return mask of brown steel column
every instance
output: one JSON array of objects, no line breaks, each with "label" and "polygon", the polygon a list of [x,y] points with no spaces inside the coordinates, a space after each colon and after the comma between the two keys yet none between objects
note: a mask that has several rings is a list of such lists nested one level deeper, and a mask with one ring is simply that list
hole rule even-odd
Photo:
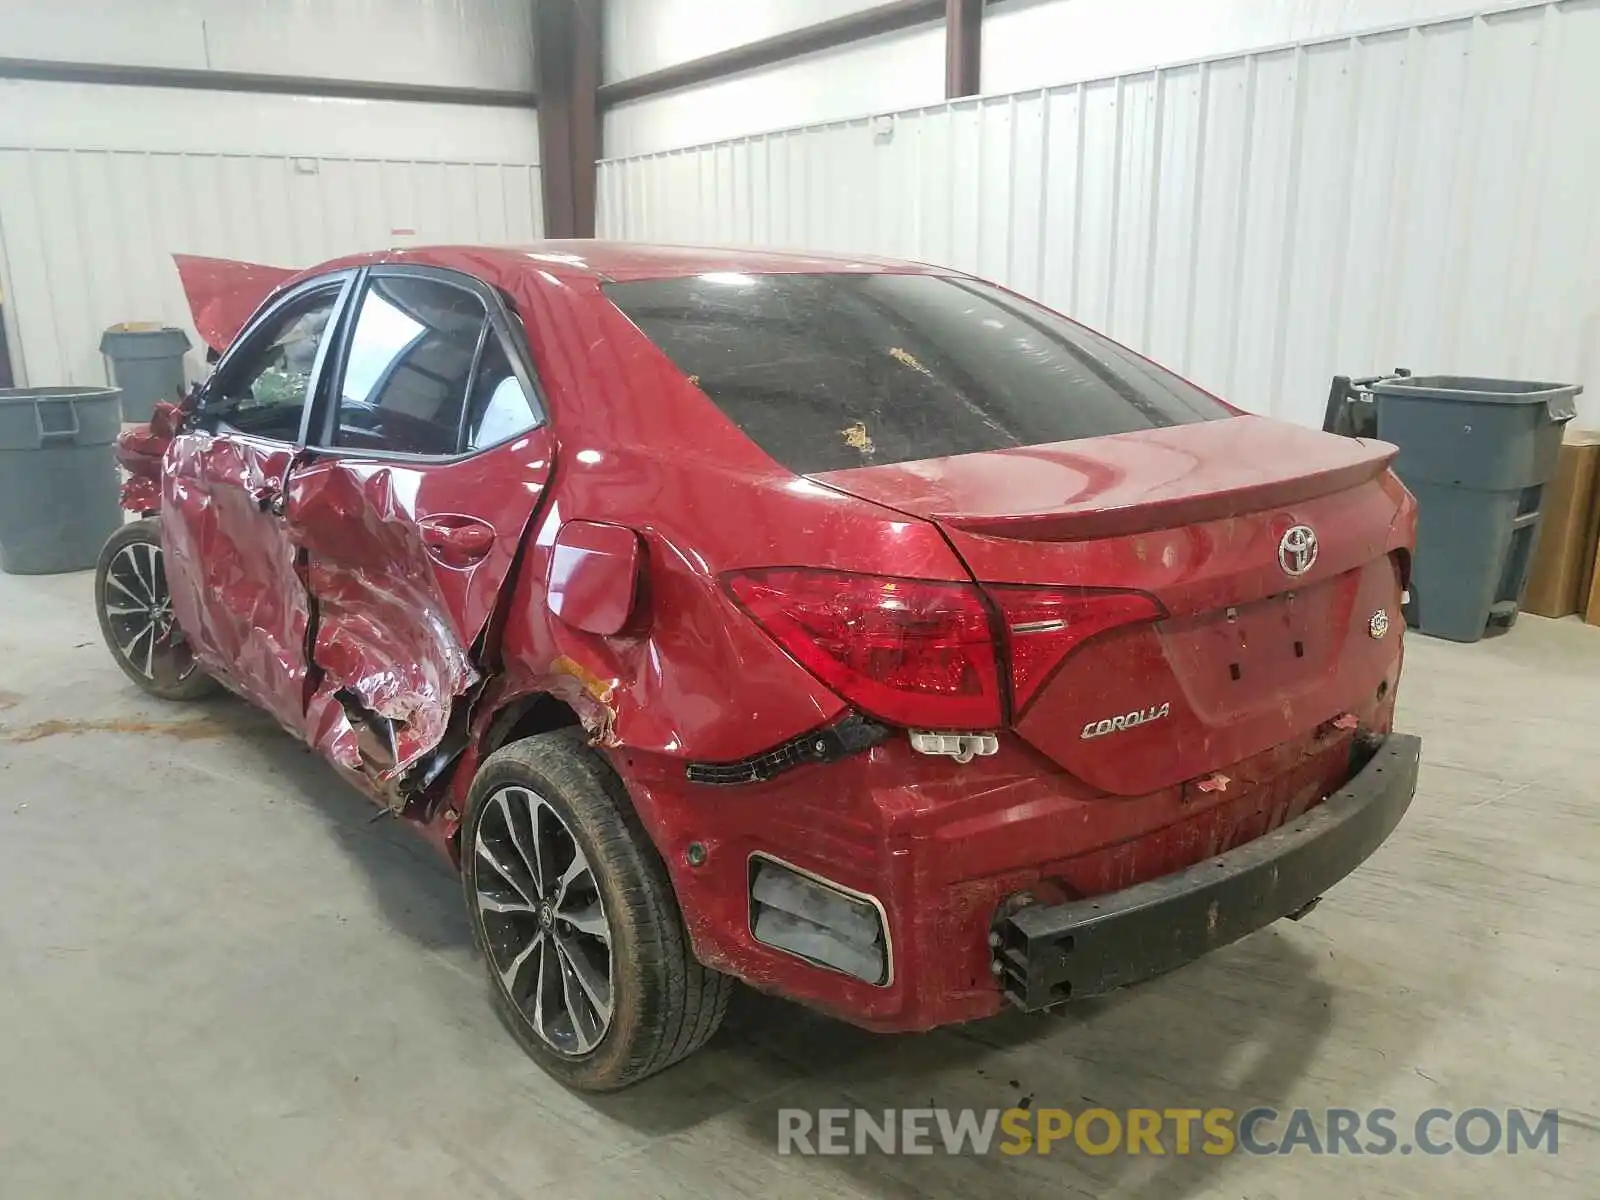
[{"label": "brown steel column", "polygon": [[[601,85],[600,97],[603,108],[711,81],[741,72],[781,63],[806,55],[937,21],[948,0],[893,0],[885,3],[693,59],[630,78]],[[762,0],[746,0],[754,5]]]},{"label": "brown steel column", "polygon": [[977,94],[980,90],[982,13],[984,0],[946,0],[946,75],[945,94],[948,99]]},{"label": "brown steel column", "polygon": [[552,238],[593,237],[595,228],[596,165],[599,149],[599,116],[596,96],[600,74],[600,27],[602,0],[534,0],[535,44],[542,193],[545,235]]}]

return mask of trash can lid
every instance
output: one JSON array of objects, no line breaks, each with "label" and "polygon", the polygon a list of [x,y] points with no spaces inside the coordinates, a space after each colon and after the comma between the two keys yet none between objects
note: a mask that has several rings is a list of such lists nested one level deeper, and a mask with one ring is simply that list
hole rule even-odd
[{"label": "trash can lid", "polygon": [[100,352],[114,359],[123,358],[135,359],[180,357],[190,348],[191,342],[186,332],[180,328],[144,323],[123,323],[106,328],[100,344]]},{"label": "trash can lid", "polygon": [[1386,377],[1371,384],[1371,391],[1376,395],[1464,403],[1506,405],[1545,405],[1551,421],[1566,421],[1576,416],[1576,398],[1583,390],[1583,385],[1451,375],[1411,376]]}]

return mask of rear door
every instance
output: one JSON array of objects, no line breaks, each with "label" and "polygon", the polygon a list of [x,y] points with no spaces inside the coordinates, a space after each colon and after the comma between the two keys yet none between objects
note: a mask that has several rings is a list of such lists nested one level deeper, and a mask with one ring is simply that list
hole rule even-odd
[{"label": "rear door", "polygon": [[284,511],[290,538],[305,551],[305,576],[315,615],[311,654],[314,689],[307,713],[308,738],[340,766],[398,805],[404,776],[440,747],[459,703],[481,681],[476,653],[550,478],[552,441],[525,352],[525,334],[494,291],[466,274],[419,267],[382,267],[366,273],[339,348],[333,382],[311,423],[305,461],[291,473]]},{"label": "rear door", "polygon": [[314,395],[326,380],[329,353],[341,315],[355,286],[356,272],[340,272],[309,281],[275,301],[239,339],[204,386],[194,427],[176,437],[166,455],[163,479],[162,534],[174,612],[201,663],[298,735],[303,732],[307,678],[305,644],[310,617],[307,594],[296,565],[296,550],[277,512]]}]

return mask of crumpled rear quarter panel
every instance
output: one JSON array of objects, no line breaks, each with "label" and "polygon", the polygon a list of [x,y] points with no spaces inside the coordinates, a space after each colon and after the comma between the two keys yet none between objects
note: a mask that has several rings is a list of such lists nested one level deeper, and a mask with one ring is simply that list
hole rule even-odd
[{"label": "crumpled rear quarter panel", "polygon": [[[504,279],[530,335],[529,343],[550,405],[559,452],[551,502],[542,510],[509,613],[503,650],[506,676],[495,689],[499,699],[548,690],[574,706],[605,744],[641,748],[688,760],[728,761],[763,751],[834,719],[846,708],[839,698],[784,653],[725,594],[718,579],[730,568],[800,562],[839,569],[962,579],[964,571],[935,528],[796,478],[761,452],[610,303],[596,280],[530,273]],[[574,519],[621,524],[640,534],[645,575],[637,624],[614,638],[585,633],[555,618],[544,603],[550,556],[561,524]]]}]

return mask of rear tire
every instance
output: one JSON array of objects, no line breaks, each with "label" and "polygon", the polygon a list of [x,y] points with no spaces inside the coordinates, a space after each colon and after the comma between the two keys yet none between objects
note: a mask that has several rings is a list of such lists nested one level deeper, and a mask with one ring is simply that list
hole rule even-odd
[{"label": "rear tire", "polygon": [[148,518],[124,525],[108,539],[101,552],[95,573],[95,600],[101,632],[112,657],[124,674],[147,693],[171,701],[193,701],[215,693],[220,686],[200,668],[184,635],[172,615],[157,518]]},{"label": "rear tire", "polygon": [[712,1037],[724,1015],[734,981],[696,961],[666,870],[607,759],[589,746],[582,728],[568,727],[514,742],[487,758],[472,784],[461,834],[462,880],[476,943],[486,962],[495,1003],[522,1048],[546,1071],[568,1087],[587,1092],[615,1091],[657,1073],[692,1053]]}]

